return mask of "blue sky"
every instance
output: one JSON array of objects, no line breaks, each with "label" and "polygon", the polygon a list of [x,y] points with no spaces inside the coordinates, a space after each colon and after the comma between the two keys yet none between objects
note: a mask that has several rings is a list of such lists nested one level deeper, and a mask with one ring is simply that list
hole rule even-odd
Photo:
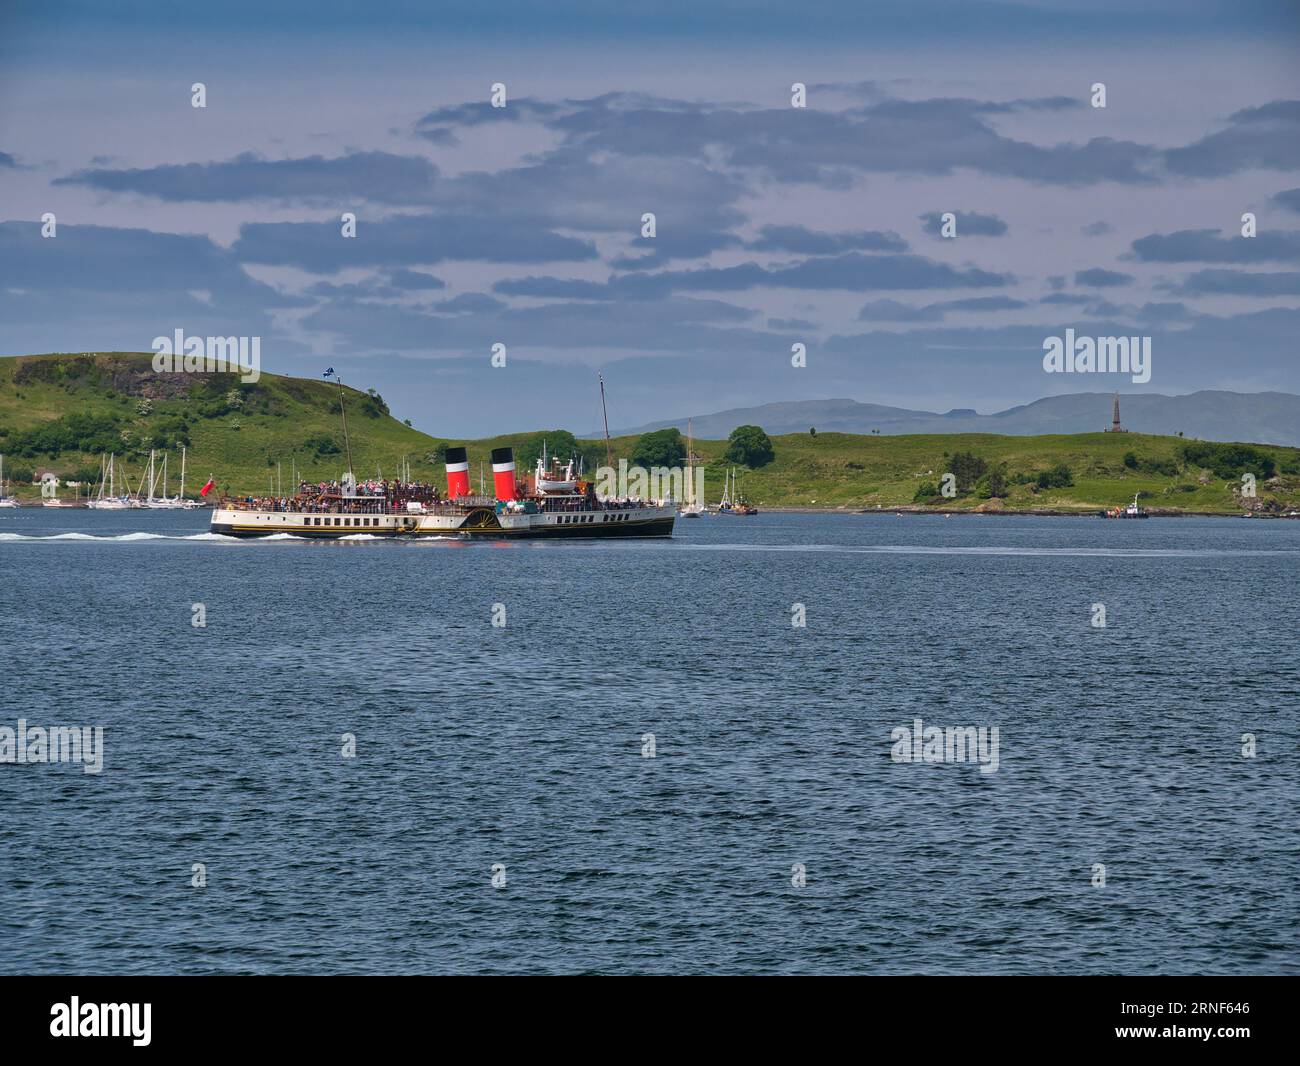
[{"label": "blue sky", "polygon": [[[314,376],[331,364],[351,383],[379,388],[396,414],[441,437],[560,425],[583,432],[599,425],[596,371],[608,381],[614,426],[777,400],[843,397],[915,408],[994,410],[1062,391],[1300,390],[1300,16],[1294,3],[1177,3],[663,3],[635,8],[594,3],[109,5],[57,2],[0,6],[0,353],[141,349],[170,332],[260,336],[266,370]],[[1043,373],[1042,341],[1071,327],[1084,335],[1151,335],[1154,365],[1150,383]],[[58,237],[41,239],[39,217],[56,213]],[[357,215],[357,239],[340,237],[341,213]],[[190,107],[191,83],[207,85],[208,107]],[[808,107],[790,107],[794,81],[808,85]],[[489,106],[492,83],[506,83],[507,107]],[[791,344],[807,344],[808,366],[790,366]],[[1258,236],[1239,236],[1243,212],[1257,215]],[[943,212],[958,215],[956,239],[940,235]],[[1093,83],[1106,83],[1107,107],[1090,106]],[[507,345],[507,366],[489,365],[492,344]],[[656,214],[656,237],[639,236],[644,212]]]}]

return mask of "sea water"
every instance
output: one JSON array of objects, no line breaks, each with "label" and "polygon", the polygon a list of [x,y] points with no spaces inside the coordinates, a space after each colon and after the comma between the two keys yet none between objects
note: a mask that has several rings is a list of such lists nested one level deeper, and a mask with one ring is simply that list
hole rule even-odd
[{"label": "sea water", "polygon": [[[679,521],[673,540],[570,542],[235,541],[206,534],[206,512],[0,511],[0,727],[103,729],[100,773],[63,760],[0,762],[0,972],[355,973],[1269,973],[1300,973],[1300,894],[1296,877],[1300,695],[1300,522],[1187,519],[1118,524],[1095,519],[772,514]],[[997,729],[997,762],[896,757],[894,731]]]}]

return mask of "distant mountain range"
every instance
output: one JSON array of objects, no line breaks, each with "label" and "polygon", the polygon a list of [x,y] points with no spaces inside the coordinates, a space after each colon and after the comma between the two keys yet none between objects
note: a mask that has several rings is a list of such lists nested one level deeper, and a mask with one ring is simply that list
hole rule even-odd
[{"label": "distant mountain range", "polygon": [[[720,440],[741,424],[757,424],[770,434],[805,432],[814,427],[820,432],[891,435],[971,432],[1016,435],[1064,434],[1101,431],[1111,425],[1113,393],[1079,393],[1045,398],[985,416],[967,408],[938,413],[839,399],[782,402],[689,416],[695,437]],[[1300,396],[1278,392],[1242,393],[1223,391],[1202,391],[1180,396],[1145,393],[1120,395],[1122,427],[1137,432],[1213,440],[1300,446]],[[673,426],[686,433],[687,417],[617,431],[617,435],[632,435]]]}]

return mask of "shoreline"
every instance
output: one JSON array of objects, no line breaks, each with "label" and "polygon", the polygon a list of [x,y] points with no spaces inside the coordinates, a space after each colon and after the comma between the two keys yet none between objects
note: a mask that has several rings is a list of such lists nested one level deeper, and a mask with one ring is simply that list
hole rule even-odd
[{"label": "shoreline", "polygon": [[[1043,517],[1097,518],[1101,509],[1070,510],[1050,508],[980,510],[965,508],[918,507],[913,505],[874,508],[760,505],[760,514],[870,515],[875,514],[892,514],[902,516],[920,516]],[[1148,518],[1192,518],[1196,517],[1300,520],[1300,514],[1264,513],[1241,511],[1209,511],[1148,508]],[[22,502],[15,510],[72,511],[94,510],[84,504],[67,504],[59,508],[45,508],[38,502]],[[211,510],[211,505],[203,504],[190,510]],[[710,511],[709,517],[718,517],[716,511]],[[137,510],[151,511],[155,509],[142,508]]]},{"label": "shoreline", "polygon": [[[871,515],[876,514],[893,514],[902,516],[961,515],[984,517],[1059,517],[1098,518],[1101,508],[1086,510],[1068,510],[1048,508],[986,510],[944,508],[921,508],[906,506],[873,508],[766,506],[759,505],[761,513]],[[1215,511],[1161,510],[1148,508],[1148,518],[1170,518],[1199,517],[1300,519],[1300,515],[1264,514],[1242,511]]]}]

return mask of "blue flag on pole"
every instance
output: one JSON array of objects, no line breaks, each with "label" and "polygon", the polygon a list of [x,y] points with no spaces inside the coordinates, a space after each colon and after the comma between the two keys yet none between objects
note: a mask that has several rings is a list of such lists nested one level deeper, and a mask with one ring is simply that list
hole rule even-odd
[{"label": "blue flag on pole", "polygon": [[323,376],[327,378],[332,376],[334,373],[334,368],[330,367],[324,372]]}]

